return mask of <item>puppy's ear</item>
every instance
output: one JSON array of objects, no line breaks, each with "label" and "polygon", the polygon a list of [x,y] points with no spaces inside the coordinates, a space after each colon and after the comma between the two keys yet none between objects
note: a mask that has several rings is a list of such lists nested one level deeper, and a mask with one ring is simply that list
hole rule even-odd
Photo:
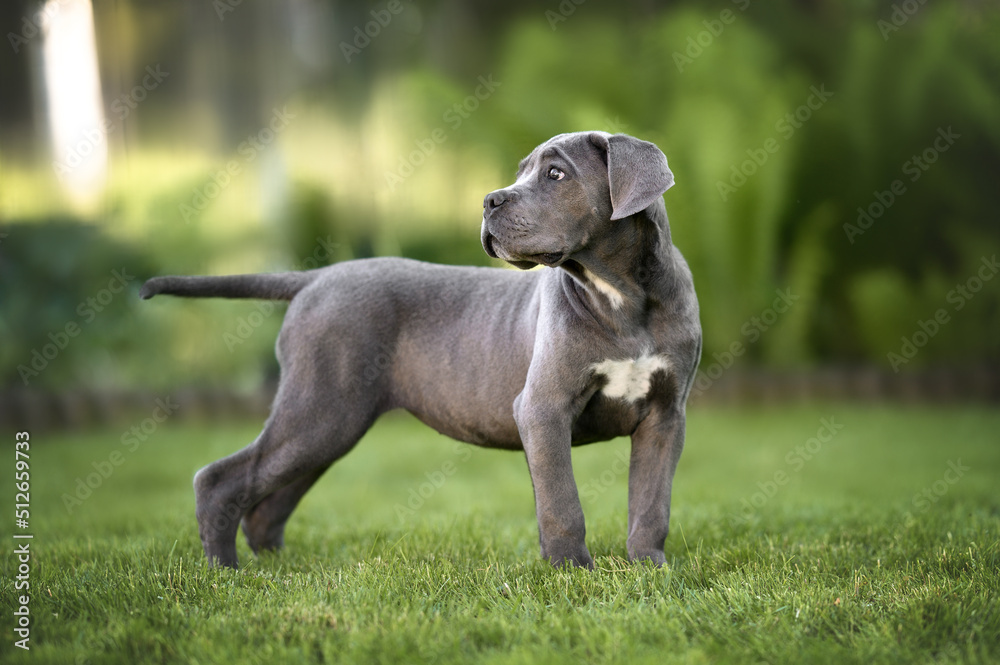
[{"label": "puppy's ear", "polygon": [[613,211],[611,219],[616,220],[629,216],[645,209],[674,184],[674,177],[668,166],[666,157],[655,144],[623,134],[610,135],[596,132],[589,137],[593,143],[605,151],[611,200]]}]

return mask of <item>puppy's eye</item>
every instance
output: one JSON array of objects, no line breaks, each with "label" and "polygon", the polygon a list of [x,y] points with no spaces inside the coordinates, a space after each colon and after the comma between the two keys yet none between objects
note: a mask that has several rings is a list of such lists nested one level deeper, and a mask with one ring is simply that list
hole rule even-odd
[{"label": "puppy's eye", "polygon": [[561,180],[565,177],[565,173],[561,170],[555,167],[551,167],[547,173],[547,177],[554,180]]}]

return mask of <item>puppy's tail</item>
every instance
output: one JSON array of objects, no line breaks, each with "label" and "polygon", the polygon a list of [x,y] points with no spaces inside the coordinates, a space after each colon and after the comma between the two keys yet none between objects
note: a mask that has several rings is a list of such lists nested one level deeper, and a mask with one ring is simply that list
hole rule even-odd
[{"label": "puppy's tail", "polygon": [[145,282],[140,291],[140,298],[147,299],[159,294],[187,297],[213,297],[243,299],[282,300],[291,300],[304,288],[317,278],[317,270],[310,271],[222,276],[171,276],[155,277]]}]

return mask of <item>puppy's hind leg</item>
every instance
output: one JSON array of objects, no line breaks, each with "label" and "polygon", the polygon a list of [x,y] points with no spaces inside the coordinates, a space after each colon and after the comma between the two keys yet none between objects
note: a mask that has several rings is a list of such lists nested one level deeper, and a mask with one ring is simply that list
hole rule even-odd
[{"label": "puppy's hind leg", "polygon": [[280,544],[285,523],[300,499],[325,469],[350,450],[374,421],[376,412],[360,413],[347,407],[339,415],[327,404],[299,393],[290,397],[279,392],[272,414],[258,438],[249,446],[200,470],[195,476],[196,510],[200,534],[206,556],[212,564],[233,567],[238,565],[235,540],[238,528],[245,515],[248,540],[255,551]]},{"label": "puppy's hind leg", "polygon": [[330,466],[326,465],[312,471],[264,498],[244,515],[242,522],[242,528],[247,542],[255,554],[265,551],[276,551],[284,546],[283,536],[286,523],[302,498]]}]

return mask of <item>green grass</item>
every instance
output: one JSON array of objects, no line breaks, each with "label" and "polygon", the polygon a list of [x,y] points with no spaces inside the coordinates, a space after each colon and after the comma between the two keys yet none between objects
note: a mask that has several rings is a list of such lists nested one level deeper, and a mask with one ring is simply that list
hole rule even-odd
[{"label": "green grass", "polygon": [[[15,561],[9,535],[0,541],[3,599],[0,658],[3,663],[370,663],[563,662],[748,663],[995,662],[1000,660],[1000,498],[1000,413],[983,408],[827,406],[747,409],[700,408],[689,413],[688,442],[676,479],[666,569],[629,565],[625,558],[626,475],[616,460],[628,448],[625,440],[579,449],[573,456],[588,522],[588,540],[598,571],[554,570],[539,559],[530,481],[522,455],[462,447],[405,417],[387,417],[309,493],[287,529],[285,552],[254,560],[240,537],[241,571],[210,570],[204,564],[193,515],[192,474],[199,467],[244,445],[257,433],[256,425],[195,426],[167,421],[132,453],[119,442],[123,430],[33,435],[31,453],[32,489],[31,652],[12,647]],[[117,449],[125,461],[70,515],[60,497]],[[844,427],[805,460],[798,451],[829,417]],[[411,514],[400,507],[440,470],[438,487]],[[949,471],[949,462],[969,468],[959,477]],[[8,509],[4,511],[4,533],[13,531]],[[9,478],[4,478],[4,497],[14,497]],[[766,501],[758,482],[774,492]]]}]

